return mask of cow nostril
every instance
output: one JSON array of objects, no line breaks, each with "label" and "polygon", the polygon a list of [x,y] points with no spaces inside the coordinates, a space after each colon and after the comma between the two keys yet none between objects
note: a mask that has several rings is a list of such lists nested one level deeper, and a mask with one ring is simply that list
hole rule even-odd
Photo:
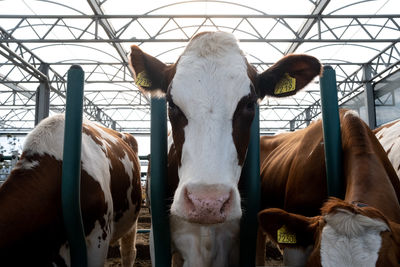
[{"label": "cow nostril", "polygon": [[187,206],[189,209],[190,210],[194,210],[195,208],[195,204],[194,204],[189,192],[187,188],[185,188],[184,191],[184,196],[185,202]]},{"label": "cow nostril", "polygon": [[228,197],[224,202],[221,207],[220,212],[222,214],[223,214],[228,211],[231,203],[232,196],[232,192],[231,191]]}]

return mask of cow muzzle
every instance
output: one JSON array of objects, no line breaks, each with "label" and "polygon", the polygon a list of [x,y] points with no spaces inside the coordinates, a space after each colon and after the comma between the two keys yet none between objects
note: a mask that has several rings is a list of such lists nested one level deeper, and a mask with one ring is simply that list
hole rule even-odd
[{"label": "cow muzzle", "polygon": [[208,185],[206,186],[188,186],[183,189],[183,194],[184,215],[189,222],[201,224],[210,224],[223,223],[229,215],[231,211],[233,203],[233,193],[231,189],[221,185]]}]

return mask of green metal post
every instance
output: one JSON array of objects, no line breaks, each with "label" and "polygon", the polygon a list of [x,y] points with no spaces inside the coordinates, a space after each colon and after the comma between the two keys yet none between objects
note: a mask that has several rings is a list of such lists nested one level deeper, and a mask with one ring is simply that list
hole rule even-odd
[{"label": "green metal post", "polygon": [[64,224],[70,248],[71,266],[76,267],[83,267],[87,266],[87,254],[85,238],[81,213],[80,200],[81,156],[82,117],[83,105],[83,96],[84,72],[80,66],[74,65],[68,70],[67,93],[66,111],[65,118],[64,145],[62,171],[62,207]]},{"label": "green metal post", "polygon": [[259,125],[259,108],[257,104],[256,113],[251,126],[250,139],[246,158],[242,173],[242,177],[246,177],[243,182],[244,191],[242,197],[244,201],[242,206],[244,211],[241,222],[240,243],[240,267],[255,267],[255,258],[258,220],[257,222],[257,215],[259,211],[260,203],[260,148]]},{"label": "green metal post", "polygon": [[170,233],[168,212],[167,212],[168,208],[166,204],[167,172],[167,121],[166,102],[165,98],[152,98],[151,103],[151,167],[151,201],[152,223],[153,239],[155,259],[155,267],[166,266],[170,267],[171,263]]},{"label": "green metal post", "polygon": [[342,176],[342,171],[341,158],[342,148],[340,124],[338,106],[338,102],[335,70],[330,66],[324,66],[324,70],[323,75],[320,79],[321,102],[322,110],[323,126],[325,150],[325,157],[327,177],[327,182],[328,196],[338,197],[343,199],[344,195]]}]

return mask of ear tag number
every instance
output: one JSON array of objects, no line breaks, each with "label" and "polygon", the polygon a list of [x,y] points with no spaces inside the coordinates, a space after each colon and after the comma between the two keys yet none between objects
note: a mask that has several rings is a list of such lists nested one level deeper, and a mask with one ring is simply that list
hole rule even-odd
[{"label": "ear tag number", "polygon": [[289,244],[296,244],[296,234],[294,233],[289,232],[285,225],[283,225],[279,230],[278,228],[277,235],[277,239],[278,243]]},{"label": "ear tag number", "polygon": [[152,83],[150,79],[148,79],[147,74],[145,71],[141,71],[136,77],[136,79],[135,84],[142,87],[150,87]]},{"label": "ear tag number", "polygon": [[295,90],[296,84],[296,79],[292,77],[287,73],[285,73],[281,80],[277,83],[274,90],[274,94],[277,95],[287,93]]}]

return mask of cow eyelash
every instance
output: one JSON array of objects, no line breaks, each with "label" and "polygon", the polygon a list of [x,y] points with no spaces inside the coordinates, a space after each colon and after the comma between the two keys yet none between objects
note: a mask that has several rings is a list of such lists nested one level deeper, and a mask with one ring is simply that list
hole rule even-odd
[{"label": "cow eyelash", "polygon": [[253,110],[255,107],[256,102],[252,100],[251,100],[247,103],[246,108],[249,110]]},{"label": "cow eyelash", "polygon": [[166,97],[167,102],[168,104],[168,108],[176,108],[176,106],[173,101],[171,96],[168,94]]},{"label": "cow eyelash", "polygon": [[176,108],[176,106],[173,102],[172,100],[168,100],[168,107],[171,108]]},{"label": "cow eyelash", "polygon": [[245,104],[246,109],[251,110],[255,108],[257,102],[257,98],[256,97],[255,98],[252,94],[248,96],[246,106]]}]

